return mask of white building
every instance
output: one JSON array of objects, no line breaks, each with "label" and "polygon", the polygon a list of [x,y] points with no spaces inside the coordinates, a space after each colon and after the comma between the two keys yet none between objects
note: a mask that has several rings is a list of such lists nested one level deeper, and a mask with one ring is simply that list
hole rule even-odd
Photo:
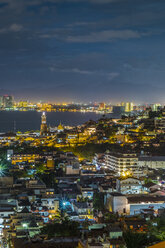
[{"label": "white building", "polygon": [[110,152],[105,154],[105,166],[114,171],[120,175],[124,172],[128,171],[133,173],[135,171],[137,172],[139,170],[138,161],[138,157],[136,153],[114,153]]},{"label": "white building", "polygon": [[112,192],[114,193],[107,194],[106,203],[107,209],[111,212],[118,213],[119,215],[124,214],[129,214],[129,209],[128,200],[126,196],[122,194],[117,192]]},{"label": "white building", "polygon": [[144,209],[153,209],[156,215],[158,211],[158,209],[165,208],[165,196],[142,195],[140,195],[126,196],[116,192],[114,193],[107,194],[106,203],[107,209],[112,212],[117,213],[120,215],[124,214],[127,215],[134,215],[138,214]]},{"label": "white building", "polygon": [[75,164],[67,165],[66,166],[66,175],[79,175],[80,170],[79,165],[79,163],[73,163]]},{"label": "white building", "polygon": [[117,182],[117,191],[122,193],[123,194],[141,194],[143,192],[143,188],[141,180],[134,178],[127,178],[125,179],[120,179],[122,180],[118,179]]},{"label": "white building", "polygon": [[137,195],[135,196],[129,196],[128,199],[128,203],[130,211],[130,215],[133,215],[138,214],[144,209],[153,209],[155,212],[156,215],[158,209],[165,208],[165,196],[161,196],[143,195]]},{"label": "white building", "polygon": [[139,157],[138,162],[139,167],[142,167],[146,169],[165,169],[165,156],[146,156],[142,157]]}]

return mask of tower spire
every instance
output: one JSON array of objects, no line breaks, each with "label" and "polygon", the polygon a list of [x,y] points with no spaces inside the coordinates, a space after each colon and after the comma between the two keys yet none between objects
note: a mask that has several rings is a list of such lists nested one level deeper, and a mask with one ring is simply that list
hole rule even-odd
[{"label": "tower spire", "polygon": [[42,135],[46,135],[48,131],[47,125],[46,116],[45,112],[43,112],[41,118],[41,123],[40,134]]}]

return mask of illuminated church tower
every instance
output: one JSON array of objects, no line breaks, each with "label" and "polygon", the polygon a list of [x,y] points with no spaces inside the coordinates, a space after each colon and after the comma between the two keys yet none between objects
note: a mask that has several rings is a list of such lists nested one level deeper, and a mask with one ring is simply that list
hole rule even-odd
[{"label": "illuminated church tower", "polygon": [[41,123],[40,134],[43,135],[47,135],[48,131],[46,120],[46,116],[45,112],[43,112],[41,118]]}]

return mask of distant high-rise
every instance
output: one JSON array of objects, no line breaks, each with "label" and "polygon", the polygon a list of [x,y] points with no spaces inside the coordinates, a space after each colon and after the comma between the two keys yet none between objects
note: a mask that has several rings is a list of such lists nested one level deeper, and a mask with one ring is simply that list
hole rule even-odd
[{"label": "distant high-rise", "polygon": [[161,104],[157,103],[155,104],[151,104],[151,107],[152,111],[159,111],[157,110],[161,109]]},{"label": "distant high-rise", "polygon": [[100,103],[99,104],[99,110],[104,110],[105,108],[106,107],[104,102]]},{"label": "distant high-rise", "polygon": [[132,102],[123,102],[122,101],[121,106],[125,107],[125,112],[129,112],[133,111],[134,105]]},{"label": "distant high-rise", "polygon": [[2,100],[3,108],[8,109],[12,109],[14,104],[14,101],[13,96],[8,95],[4,95],[2,98]]},{"label": "distant high-rise", "polygon": [[4,97],[0,96],[0,108],[4,107],[3,106],[3,98]]},{"label": "distant high-rise", "polygon": [[41,123],[40,134],[43,135],[47,135],[48,131],[46,120],[46,116],[45,112],[43,112],[41,118]]},{"label": "distant high-rise", "polygon": [[21,108],[27,108],[28,106],[28,101],[21,101],[18,103],[18,107]]}]

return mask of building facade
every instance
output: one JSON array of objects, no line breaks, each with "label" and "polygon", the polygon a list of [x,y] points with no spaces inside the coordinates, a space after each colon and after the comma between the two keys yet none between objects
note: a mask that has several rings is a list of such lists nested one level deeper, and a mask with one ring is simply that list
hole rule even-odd
[{"label": "building facade", "polygon": [[46,115],[45,112],[43,112],[41,117],[41,121],[40,134],[43,135],[47,135],[48,131],[46,119]]},{"label": "building facade", "polygon": [[105,154],[105,166],[112,170],[113,172],[114,170],[117,174],[122,175],[122,173],[129,172],[134,173],[132,172],[137,171],[138,163],[138,157],[136,153],[117,153],[109,152]]}]

